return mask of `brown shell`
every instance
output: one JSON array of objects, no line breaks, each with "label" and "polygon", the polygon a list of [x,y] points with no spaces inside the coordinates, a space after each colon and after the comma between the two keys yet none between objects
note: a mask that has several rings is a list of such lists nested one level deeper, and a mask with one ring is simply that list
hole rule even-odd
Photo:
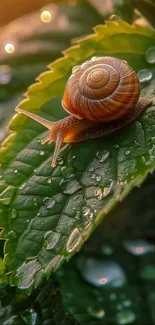
[{"label": "brown shell", "polygon": [[130,111],[134,107],[138,100],[140,95],[140,82],[135,72],[126,62],[116,58],[108,57],[95,57],[79,66],[73,68],[72,74],[67,83],[62,101],[62,104],[65,110],[79,119],[86,119],[101,122],[106,122],[118,119]]}]

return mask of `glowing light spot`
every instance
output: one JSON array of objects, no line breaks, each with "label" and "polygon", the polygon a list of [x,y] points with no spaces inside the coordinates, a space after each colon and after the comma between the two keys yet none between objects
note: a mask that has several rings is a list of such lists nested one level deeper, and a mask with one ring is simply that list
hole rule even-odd
[{"label": "glowing light spot", "polygon": [[41,13],[41,20],[46,23],[50,22],[52,18],[51,13],[49,11],[45,10]]},{"label": "glowing light spot", "polygon": [[105,284],[106,283],[108,279],[106,278],[103,278],[99,279],[99,281],[100,284]]},{"label": "glowing light spot", "polygon": [[69,0],[69,5],[74,6],[77,4],[77,0]]},{"label": "glowing light spot", "polygon": [[14,52],[15,48],[13,44],[11,43],[7,43],[5,46],[5,51],[10,54]]},{"label": "glowing light spot", "polygon": [[142,247],[136,247],[136,249],[135,249],[137,254],[143,254],[144,250],[144,248]]}]

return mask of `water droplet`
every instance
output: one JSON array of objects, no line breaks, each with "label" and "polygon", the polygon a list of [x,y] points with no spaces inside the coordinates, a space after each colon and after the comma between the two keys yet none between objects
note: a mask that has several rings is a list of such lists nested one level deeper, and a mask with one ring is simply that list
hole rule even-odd
[{"label": "water droplet", "polygon": [[134,255],[142,255],[153,252],[154,250],[155,252],[155,246],[151,244],[144,240],[132,240],[130,241],[124,241],[124,246],[128,252],[132,253]]},{"label": "water droplet", "polygon": [[37,206],[37,198],[35,197],[34,199],[33,197],[34,205]]},{"label": "water droplet", "polygon": [[31,324],[30,322],[31,325],[35,325],[37,320],[37,313],[32,309],[30,310],[31,318],[30,316],[31,320]]},{"label": "water droplet", "polygon": [[74,175],[74,171],[72,167],[70,166],[66,167],[68,166],[63,166],[61,169],[62,176],[65,178],[72,178]]},{"label": "water droplet", "polygon": [[4,65],[0,65],[0,83],[1,85],[5,85],[9,83],[12,77],[11,71],[9,67],[10,66]]},{"label": "water droplet", "polygon": [[37,260],[33,260],[27,263],[23,263],[18,269],[17,272],[17,276],[19,276],[19,282],[18,287],[21,289],[27,289],[32,285],[34,281],[34,277],[36,273],[40,270],[41,270],[41,265]]},{"label": "water droplet", "polygon": [[51,178],[48,178],[47,181],[48,184],[51,184],[52,181]]},{"label": "water droplet", "polygon": [[39,153],[42,157],[44,155],[44,151],[42,150],[40,150]]},{"label": "water droplet", "polygon": [[46,198],[46,201],[44,201],[46,205],[47,210],[48,209],[51,209],[56,203],[56,201],[54,197],[50,198]]},{"label": "water droplet", "polygon": [[92,316],[98,319],[102,319],[104,317],[105,313],[106,312],[102,309],[97,309],[93,307],[89,306],[91,307],[88,307],[88,313]]},{"label": "water droplet", "polygon": [[130,150],[127,150],[125,154],[128,155],[130,154]]},{"label": "water droplet", "polygon": [[21,191],[26,185],[26,183],[23,183],[20,187]]},{"label": "water droplet", "polygon": [[38,138],[37,141],[39,143],[41,143],[41,139]]},{"label": "water droplet", "polygon": [[50,231],[49,231],[45,233],[44,238],[46,241],[46,249],[50,250],[51,249],[55,247],[61,236],[61,234],[56,232]]},{"label": "water droplet", "polygon": [[72,194],[76,192],[80,189],[81,189],[81,186],[77,180],[71,180],[67,185],[65,189],[64,191],[63,189],[63,193],[66,194]]},{"label": "water droplet", "polygon": [[13,219],[17,217],[17,210],[16,209],[12,209],[11,214],[11,218]]},{"label": "water droplet", "polygon": [[82,208],[82,212],[86,220],[89,220],[93,218],[93,213],[92,213],[90,208],[86,206]]},{"label": "water droplet", "polygon": [[70,253],[78,249],[80,245],[82,242],[82,237],[80,232],[78,228],[75,228],[70,235],[67,242],[66,246],[66,250]]},{"label": "water droplet", "polygon": [[139,79],[141,83],[149,81],[152,79],[152,72],[147,69],[143,69],[139,71],[138,74],[137,73]]},{"label": "water droplet", "polygon": [[17,235],[15,231],[13,230],[12,230],[8,233],[8,237],[9,239],[13,239],[17,238]]},{"label": "water droplet", "polygon": [[17,168],[16,170],[15,168],[14,173],[16,173],[17,175],[18,171]]},{"label": "water droplet", "polygon": [[37,171],[37,169],[34,169],[34,173],[38,172]]},{"label": "water droplet", "polygon": [[93,172],[94,171],[94,167],[90,167],[88,170],[89,172]]},{"label": "water droplet", "polygon": [[100,182],[102,178],[101,175],[97,175],[96,177],[96,181],[99,182]]},{"label": "water droplet", "polygon": [[97,159],[98,158],[100,163],[102,163],[108,158],[109,154],[110,153],[104,150],[103,152],[98,151],[96,154]]},{"label": "water droplet", "polygon": [[95,179],[96,178],[96,174],[94,172],[90,177],[91,179]]},{"label": "water droplet", "polygon": [[113,147],[117,149],[120,147],[118,144],[114,144]]},{"label": "water droplet", "polygon": [[60,165],[62,165],[64,161],[61,157],[58,157],[57,159],[57,163]]},{"label": "water droplet", "polygon": [[146,52],[145,56],[148,63],[153,64],[155,63],[155,47],[150,47]]},{"label": "water droplet", "polygon": [[122,286],[125,282],[126,281],[126,277],[124,272],[122,268],[118,264],[113,261],[105,261],[105,259],[96,259],[94,258],[81,256],[78,262],[78,266],[80,270],[81,274],[86,281],[97,287],[106,286],[118,287]]},{"label": "water droplet", "polygon": [[140,275],[143,279],[148,280],[155,280],[155,265],[146,265],[148,266],[144,266],[144,267],[140,273]]},{"label": "water droplet", "polygon": [[37,218],[38,217],[41,215],[39,211],[37,214]]},{"label": "water droplet", "polygon": [[113,248],[112,247],[108,245],[104,245],[102,248],[102,250],[103,254],[108,255],[106,256],[112,255],[113,251]]},{"label": "water droplet", "polygon": [[133,322],[135,320],[136,316],[132,311],[128,310],[123,310],[125,311],[121,311],[116,314],[116,322],[121,325],[129,324]]},{"label": "water droplet", "polygon": [[28,219],[26,220],[27,224],[30,220]]}]

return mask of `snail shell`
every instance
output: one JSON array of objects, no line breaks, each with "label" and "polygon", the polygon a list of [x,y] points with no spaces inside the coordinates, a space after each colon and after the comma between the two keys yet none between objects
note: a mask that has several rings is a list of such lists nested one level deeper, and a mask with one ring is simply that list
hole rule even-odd
[{"label": "snail shell", "polygon": [[120,118],[126,114],[134,107],[138,100],[140,95],[140,82],[134,70],[124,61],[116,58],[108,57],[95,57],[79,66],[73,68],[72,74],[67,83],[62,101],[64,109],[78,119],[85,119],[97,122],[106,122],[116,120]]}]

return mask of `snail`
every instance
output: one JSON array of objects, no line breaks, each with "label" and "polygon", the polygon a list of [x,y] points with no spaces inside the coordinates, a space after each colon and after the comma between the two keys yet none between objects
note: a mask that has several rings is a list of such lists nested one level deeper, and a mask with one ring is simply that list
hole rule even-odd
[{"label": "snail", "polygon": [[140,82],[134,70],[124,61],[117,58],[109,57],[95,57],[79,66],[75,66],[72,70],[72,74],[67,83],[62,100],[62,107],[71,115],[57,122],[50,121],[17,107],[15,109],[18,113],[22,113],[35,120],[50,130],[47,137],[41,141],[41,144],[54,142],[56,143],[51,166],[55,167],[58,155],[63,142],[73,143],[83,141],[88,139],[101,137],[112,133],[135,120],[148,106],[152,104],[153,99],[146,97],[140,97]]}]

